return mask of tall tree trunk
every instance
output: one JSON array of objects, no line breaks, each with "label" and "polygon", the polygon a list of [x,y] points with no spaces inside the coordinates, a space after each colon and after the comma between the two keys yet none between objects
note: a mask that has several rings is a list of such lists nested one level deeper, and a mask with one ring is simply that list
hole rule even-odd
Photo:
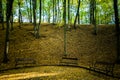
[{"label": "tall tree trunk", "polygon": [[93,20],[94,30],[94,34],[97,35],[97,31],[96,18],[96,0],[94,0],[93,7]]},{"label": "tall tree trunk", "polygon": [[33,14],[34,26],[34,35],[37,39],[37,33],[36,20],[36,0],[32,0],[33,6]]},{"label": "tall tree trunk", "polygon": [[66,34],[66,27],[67,29],[66,24],[66,0],[64,0],[63,5],[64,9],[63,14],[64,28],[64,53],[65,57],[67,54],[67,46],[66,43],[67,45]]},{"label": "tall tree trunk", "polygon": [[40,36],[40,32],[39,34],[40,30],[41,23],[41,19],[42,13],[41,15],[42,11],[42,0],[40,0],[40,4],[39,11],[39,23],[37,31],[37,38],[41,37]]},{"label": "tall tree trunk", "polygon": [[50,22],[50,8],[51,10],[50,5],[49,3],[49,8],[48,19],[49,24]]},{"label": "tall tree trunk", "polygon": [[113,0],[114,4],[114,8],[115,18],[116,30],[117,43],[117,61],[116,59],[117,63],[120,63],[120,31],[119,22],[118,11],[118,7],[117,3],[118,5],[118,0]]},{"label": "tall tree trunk", "polygon": [[80,12],[78,15],[78,24],[80,24]]},{"label": "tall tree trunk", "polygon": [[80,11],[79,9],[78,18],[78,24],[80,24]]},{"label": "tall tree trunk", "polygon": [[70,25],[70,0],[68,0],[68,25]]},{"label": "tall tree trunk", "polygon": [[[73,16],[71,16],[70,20],[70,24],[71,22],[72,24]],[[72,1],[71,9],[73,6],[73,0]],[[73,14],[72,13],[72,15],[73,15]]]},{"label": "tall tree trunk", "polygon": [[32,0],[30,0],[30,22],[31,24],[33,20],[32,19]]},{"label": "tall tree trunk", "polygon": [[42,17],[44,23],[44,17],[45,13],[44,15],[45,10],[44,5],[45,7],[44,0],[42,0],[42,6],[43,18]]},{"label": "tall tree trunk", "polygon": [[29,22],[31,22],[30,18],[31,19],[30,17],[30,13],[28,4],[28,0],[25,1],[27,10]]},{"label": "tall tree trunk", "polygon": [[13,29],[13,10],[11,13],[10,19],[11,27],[11,32]]},{"label": "tall tree trunk", "polygon": [[94,6],[93,0],[90,0],[90,24],[93,24],[94,23],[93,20],[94,13],[93,8],[93,4]]},{"label": "tall tree trunk", "polygon": [[80,3],[80,0],[78,2],[78,7],[75,19],[74,24],[74,29],[76,29],[76,25],[77,17],[80,17],[78,16],[79,14]]},{"label": "tall tree trunk", "polygon": [[56,0],[55,1],[55,24],[57,21],[57,4],[56,6],[57,2]]},{"label": "tall tree trunk", "polygon": [[53,0],[53,24],[55,21],[55,14],[54,16],[55,12],[55,0]]},{"label": "tall tree trunk", "polygon": [[59,14],[60,16],[60,11],[58,10],[60,10],[59,6],[59,2],[61,1],[57,0],[57,6],[58,4],[57,11],[57,22],[58,24],[60,19]]},{"label": "tall tree trunk", "polygon": [[4,27],[4,11],[2,11],[2,18],[3,16],[2,21],[2,30],[6,29]]},{"label": "tall tree trunk", "polygon": [[2,17],[3,19],[2,14],[2,0],[0,0],[0,23],[2,23]]},{"label": "tall tree trunk", "polygon": [[94,25],[94,30],[93,34],[97,35],[97,31],[96,20],[96,0],[90,0],[90,24]]},{"label": "tall tree trunk", "polygon": [[22,20],[21,8],[21,5],[20,0],[18,0],[19,12],[19,28],[21,28]]},{"label": "tall tree trunk", "polygon": [[9,60],[7,54],[8,56],[9,48],[9,28],[10,30],[9,26],[10,16],[12,12],[12,5],[14,0],[7,0],[7,4],[6,9],[7,10],[6,13],[6,17],[7,21],[5,22],[7,22],[6,27],[6,32],[5,45],[4,53],[3,58],[3,63],[7,63]]},{"label": "tall tree trunk", "polygon": [[2,0],[0,0],[0,23],[2,23],[2,30],[4,30],[4,22],[3,11],[2,4]]}]

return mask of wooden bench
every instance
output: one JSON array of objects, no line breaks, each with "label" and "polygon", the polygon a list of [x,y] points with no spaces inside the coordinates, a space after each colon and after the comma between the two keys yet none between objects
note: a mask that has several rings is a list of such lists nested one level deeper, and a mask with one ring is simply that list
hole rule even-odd
[{"label": "wooden bench", "polygon": [[76,58],[64,57],[63,56],[60,62],[60,65],[78,65],[78,59]]},{"label": "wooden bench", "polygon": [[90,70],[95,71],[106,74],[107,75],[109,75],[113,76],[115,74],[113,73],[115,64],[114,62],[105,62],[101,61],[97,61],[93,63],[90,65]]},{"label": "wooden bench", "polygon": [[30,58],[16,58],[15,61],[15,67],[24,66],[32,66],[36,64],[36,61],[34,59]]}]

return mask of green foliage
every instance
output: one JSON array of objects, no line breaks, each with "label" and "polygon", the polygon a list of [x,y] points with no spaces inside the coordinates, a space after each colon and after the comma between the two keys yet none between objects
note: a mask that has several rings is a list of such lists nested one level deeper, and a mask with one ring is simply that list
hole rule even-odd
[{"label": "green foliage", "polygon": [[[96,0],[96,16],[97,24],[103,24],[114,23],[114,13],[113,4],[113,0]],[[81,24],[88,23],[89,23],[90,9],[89,11],[90,4],[90,0],[81,0],[80,9],[80,20]],[[42,19],[44,15],[44,21],[47,22],[50,20],[51,22],[53,17],[52,13],[53,15],[53,9],[52,4],[53,6],[53,0],[41,0],[44,1],[44,4],[41,5],[43,5],[42,8]],[[29,1],[31,0],[19,0],[21,4],[21,6],[22,16],[28,20],[30,18],[26,16],[28,16],[28,11],[30,11],[30,3]],[[74,22],[76,11],[77,13],[78,0],[70,0],[70,14],[72,23]],[[59,4],[58,6],[58,2],[57,4],[58,0],[56,0],[56,5],[54,6],[58,9],[59,8],[58,12],[56,12],[60,15],[55,17],[57,17],[57,20],[59,19],[60,20],[64,20],[62,19],[63,15],[63,0],[59,0]],[[13,8],[14,22],[16,18],[17,20],[18,18],[17,19],[18,15],[18,0],[14,0]],[[39,16],[39,9],[40,3],[39,5],[39,0],[37,0],[37,7],[36,12],[37,20],[38,22]],[[5,16],[6,12],[6,0],[3,0],[3,3],[1,3],[5,6],[3,6],[4,14]],[[119,16],[120,18],[120,0],[118,0]],[[57,22],[61,22],[59,21],[57,21]],[[43,23],[43,18],[42,21]],[[65,0],[67,1],[69,0]],[[67,15],[68,17],[68,14]]]}]

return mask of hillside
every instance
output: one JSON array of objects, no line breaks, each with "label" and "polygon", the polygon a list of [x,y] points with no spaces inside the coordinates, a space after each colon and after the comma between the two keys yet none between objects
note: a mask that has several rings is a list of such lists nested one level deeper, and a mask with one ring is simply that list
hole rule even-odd
[{"label": "hillside", "polygon": [[[6,64],[1,63],[3,58],[4,47],[5,31],[6,30],[0,30],[0,37],[1,35],[0,42],[0,64],[1,62],[0,68],[1,70],[15,67],[15,58],[33,58],[37,62],[35,66],[40,65],[55,65],[59,64],[60,60],[64,54],[64,29],[63,27],[59,27],[58,29],[57,25],[49,24],[42,24],[41,28],[40,29],[40,37],[39,39],[35,39],[33,33],[33,28],[32,24],[26,24],[23,24],[21,29],[20,29],[16,26],[19,24],[14,24],[14,30],[10,32],[10,45],[8,57],[10,61],[8,62],[10,63]],[[67,31],[67,53],[69,57],[75,57],[79,59],[78,61],[78,65],[88,67],[90,62],[93,61],[99,60],[102,61],[107,61],[112,62],[110,61],[115,61],[116,55],[116,44],[115,29],[114,25],[98,25],[98,35],[93,35],[93,27],[89,25],[77,25],[78,28],[76,30],[72,29],[72,28]],[[119,71],[118,68],[117,71]]]}]

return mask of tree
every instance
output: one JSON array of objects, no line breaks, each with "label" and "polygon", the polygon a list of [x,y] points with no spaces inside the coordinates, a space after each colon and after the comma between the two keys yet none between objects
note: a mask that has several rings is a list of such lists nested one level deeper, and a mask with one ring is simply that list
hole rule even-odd
[{"label": "tree", "polygon": [[37,31],[37,35],[36,35],[38,39],[40,35],[39,31],[40,31],[41,19],[42,13],[41,15],[42,11],[42,0],[40,0],[40,4],[39,11],[39,23]]},{"label": "tree", "polygon": [[67,53],[66,47],[67,49],[66,42],[67,44],[66,35],[66,0],[64,0],[63,5],[64,9],[63,14],[64,28],[64,51],[66,53],[64,53],[66,57]]},{"label": "tree", "polygon": [[13,2],[15,0],[7,0],[7,2],[6,6],[7,4],[6,8],[7,12],[6,10],[6,17],[7,21],[5,22],[7,22],[6,27],[6,32],[5,45],[4,53],[3,58],[3,63],[7,63],[9,60],[7,55],[9,51],[9,25],[10,17],[12,12],[12,8]]},{"label": "tree", "polygon": [[11,28],[11,32],[13,29],[13,12],[12,10],[10,17]]},{"label": "tree", "polygon": [[117,43],[117,61],[116,59],[117,63],[120,63],[120,31],[119,22],[118,11],[118,7],[117,3],[118,5],[118,0],[113,0],[114,4],[114,8],[115,18],[116,30]]},{"label": "tree", "polygon": [[[75,19],[74,24],[74,29],[76,29],[76,23],[77,19],[79,16],[79,12],[80,4],[80,0],[78,2],[78,7]],[[78,20],[79,20],[79,19],[78,18]]]},{"label": "tree", "polygon": [[29,7],[30,4],[28,4],[28,0],[25,0],[26,7],[28,15],[29,22],[31,23],[31,19]]},{"label": "tree", "polygon": [[97,31],[96,20],[96,0],[90,0],[90,24],[93,24],[94,26],[94,34],[97,35]]},{"label": "tree", "polygon": [[53,0],[53,24],[55,21],[55,0]]},{"label": "tree", "polygon": [[70,23],[70,0],[68,0],[68,26]]},{"label": "tree", "polygon": [[3,14],[2,1],[3,0],[0,0],[0,23],[2,23],[2,30],[4,30],[4,23],[3,18],[4,20]]},{"label": "tree", "polygon": [[33,8],[33,14],[34,26],[34,35],[37,39],[37,30],[36,17],[36,0],[32,0]]},{"label": "tree", "polygon": [[22,18],[21,10],[21,6],[19,5],[21,5],[20,0],[18,0],[19,12],[19,28],[21,28]]},{"label": "tree", "polygon": [[49,10],[48,15],[48,22],[50,23],[51,11],[51,2],[49,0],[48,5],[48,12]]},{"label": "tree", "polygon": [[55,0],[55,24],[57,21],[57,13],[58,9],[57,11],[57,5],[56,5],[58,0]]},{"label": "tree", "polygon": [[45,0],[42,0],[42,7],[43,19],[42,17],[43,21],[44,23],[45,12],[44,13],[45,9]]},{"label": "tree", "polygon": [[2,0],[0,0],[0,24],[2,21]]},{"label": "tree", "polygon": [[30,0],[30,23],[32,23],[32,3],[31,5],[32,1],[33,0]]}]

